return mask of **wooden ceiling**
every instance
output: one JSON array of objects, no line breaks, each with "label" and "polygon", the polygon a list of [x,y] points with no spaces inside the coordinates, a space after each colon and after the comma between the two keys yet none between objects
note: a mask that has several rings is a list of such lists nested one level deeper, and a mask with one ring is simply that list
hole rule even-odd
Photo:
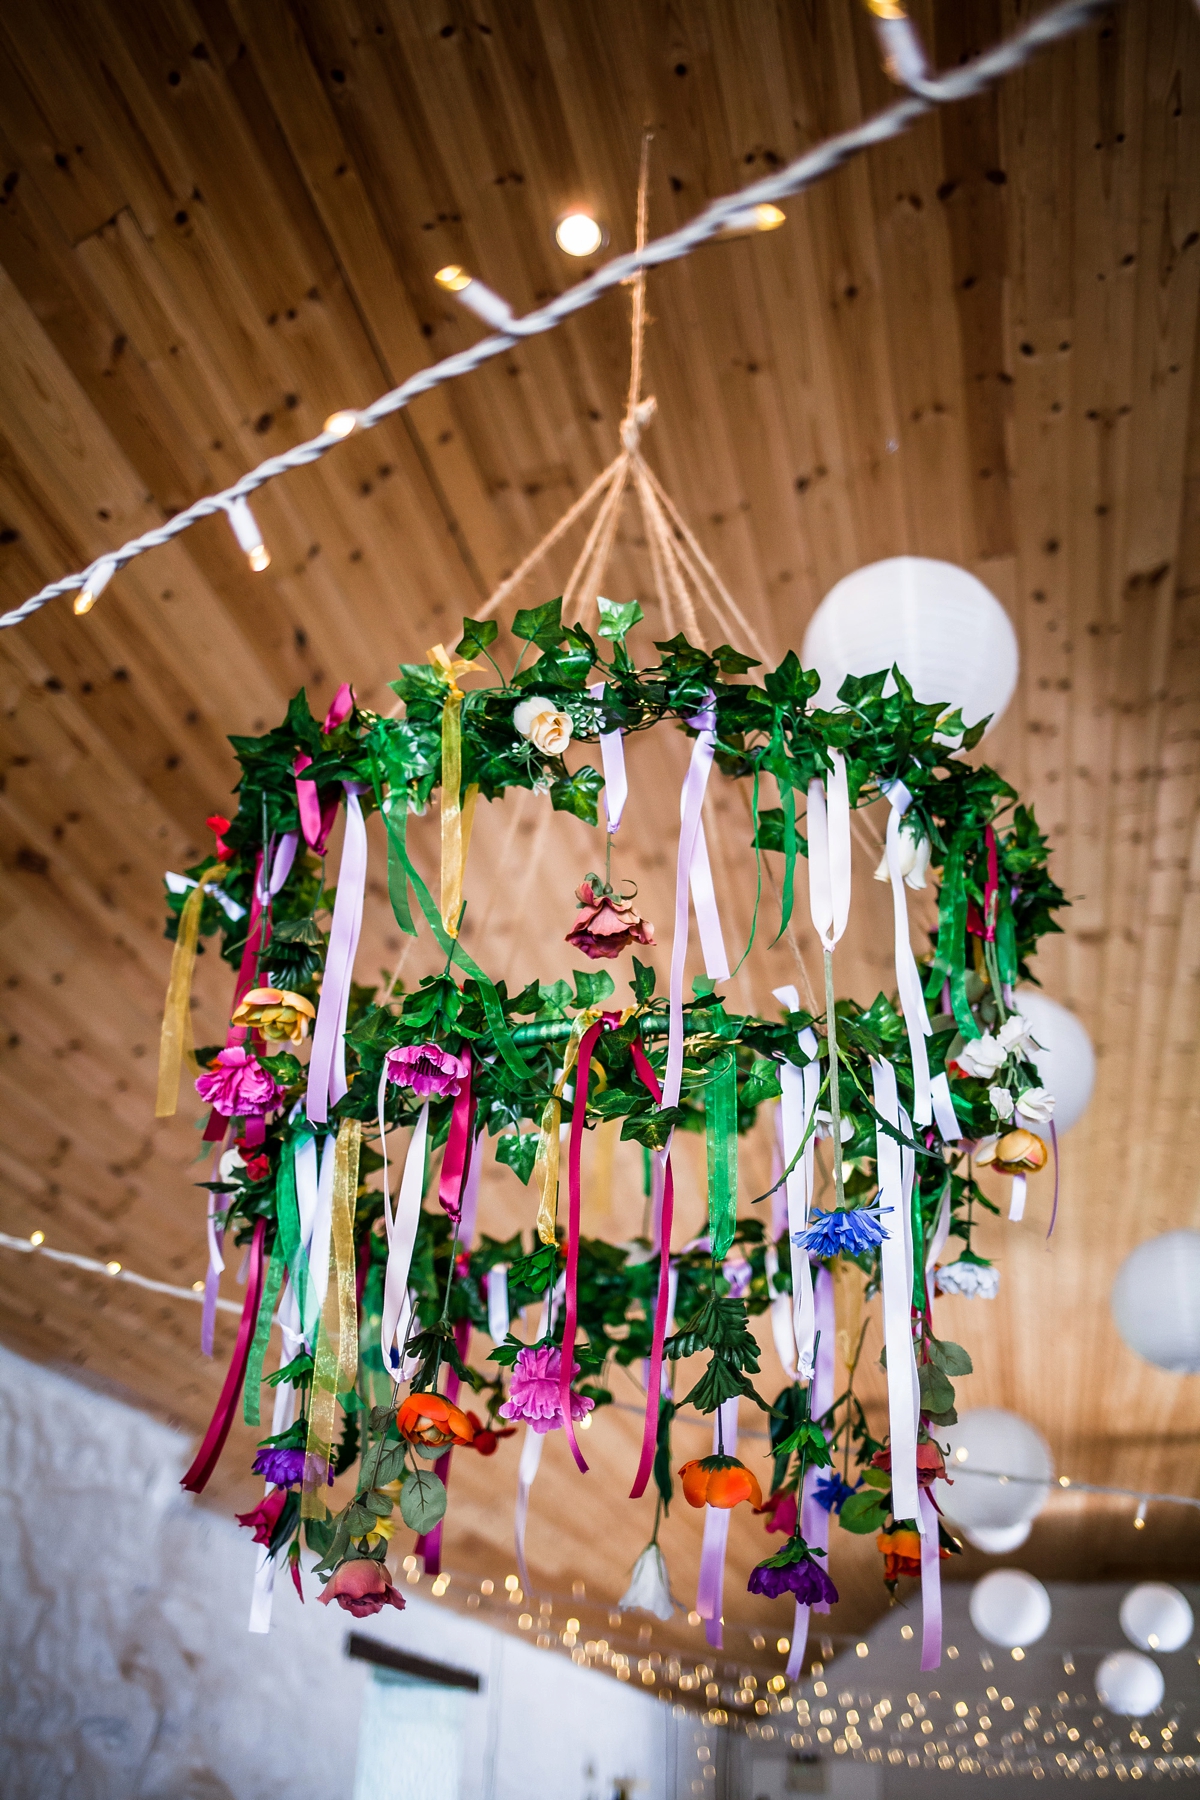
[{"label": "wooden ceiling", "polygon": [[[984,1234],[1005,1270],[995,1304],[944,1301],[945,1329],[976,1356],[962,1399],[1011,1407],[1037,1423],[1070,1474],[1136,1487],[1193,1491],[1200,1402],[1194,1382],[1153,1372],[1122,1347],[1108,1318],[1107,1287],[1131,1244],[1197,1218],[1200,1135],[1200,394],[1194,352],[1200,272],[1200,20],[1186,0],[1133,0],[992,93],[929,119],[787,206],[787,227],[761,239],[717,245],[651,277],[647,384],[660,406],[644,448],[773,655],[800,644],[808,615],[833,582],[855,566],[902,550],[949,558],[978,572],[1008,608],[1022,643],[1020,691],[985,749],[1039,810],[1074,909],[1038,967],[1047,990],[1080,1013],[1100,1054],[1093,1109],[1066,1143],[1062,1222],[1048,1246],[1044,1181],[1023,1224]],[[104,552],[481,333],[431,281],[441,264],[464,262],[522,311],[579,277],[551,237],[561,212],[585,204],[629,248],[641,129],[651,125],[652,233],[888,102],[872,36],[853,0],[47,0],[0,10],[0,577],[6,605]],[[377,705],[396,666],[452,632],[614,454],[627,374],[628,302],[619,293],[256,498],[273,564],[253,577],[222,519],[129,566],[84,621],[60,601],[1,638],[3,1227],[189,1286],[205,1261],[193,1120],[154,1122],[152,1074],[169,950],[162,939],[161,870],[193,861],[234,777],[225,734],[267,728],[302,682],[322,706],[342,678]],[[198,1310],[1,1251],[0,1331],[25,1353],[65,1363],[198,1431],[222,1377],[197,1351]],[[565,972],[571,889],[596,856],[592,834],[520,795],[480,819],[469,880],[471,949],[510,980]],[[535,1498],[530,1553],[550,1587],[614,1599],[648,1531],[648,1509],[616,1502],[634,1461],[635,1417],[610,1412],[590,1435],[597,1471],[579,1479],[552,1444]],[[1135,1535],[1129,1505],[1056,1495],[1020,1560],[1062,1578],[1195,1570],[1189,1513],[1159,1506]],[[660,922],[668,917],[681,742],[654,740],[631,754],[636,785],[619,857]],[[456,1470],[450,1565],[496,1576],[507,1570],[514,1457]],[[840,985],[864,999],[891,982],[886,893],[872,885],[868,819]],[[1018,25],[1027,9],[1006,0],[922,0],[915,10],[939,64],[952,64]],[[749,928],[745,798],[725,788],[713,800],[716,878],[731,940]],[[836,1634],[858,1629],[883,1600],[872,1546],[835,1533]],[[735,1520],[727,1613],[733,1627],[787,1629],[781,1613],[740,1593],[760,1525]],[[377,856],[358,971],[364,980],[400,954]],[[607,591],[653,606],[639,520],[624,522]],[[641,1219],[638,1171],[617,1159],[610,1200],[597,1170],[593,1214],[627,1234]],[[733,990],[760,1010],[796,968],[784,952],[755,951]],[[485,1187],[485,1228],[529,1227],[529,1197],[504,1170]],[[699,1521],[672,1516],[665,1539],[679,1594],[690,1596]],[[201,963],[199,1015],[218,1031],[229,983],[213,956]],[[245,1433],[229,1449],[217,1500],[247,1497]],[[512,606],[560,592],[578,536]],[[437,856],[433,818],[413,833],[427,870]],[[702,1204],[694,1170],[681,1209],[690,1231]]]}]

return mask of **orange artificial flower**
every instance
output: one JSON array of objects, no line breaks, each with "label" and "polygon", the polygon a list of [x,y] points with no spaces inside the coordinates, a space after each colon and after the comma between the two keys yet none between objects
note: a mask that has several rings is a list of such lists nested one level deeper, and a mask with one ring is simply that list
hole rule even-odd
[{"label": "orange artificial flower", "polygon": [[974,1159],[977,1165],[992,1165],[1002,1172],[1013,1174],[1037,1172],[1046,1165],[1049,1153],[1046,1142],[1036,1134],[1022,1128],[1007,1132],[992,1144],[982,1146],[976,1153]]},{"label": "orange artificial flower", "polygon": [[298,1045],[307,1035],[309,1020],[315,1018],[315,1009],[310,1001],[297,993],[267,987],[255,989],[247,993],[234,1012],[231,1024],[257,1030],[271,1047],[289,1041]]},{"label": "orange artificial flower", "polygon": [[[902,1576],[920,1577],[921,1573],[921,1538],[915,1530],[901,1528],[890,1533],[882,1532],[876,1536],[877,1547],[884,1556],[885,1565],[884,1576],[885,1582],[892,1583]],[[943,1560],[948,1559],[950,1553],[945,1547],[939,1547],[939,1557]]]},{"label": "orange artificial flower", "polygon": [[397,1413],[397,1428],[401,1436],[409,1442],[430,1449],[444,1449],[460,1444],[469,1445],[474,1441],[475,1429],[469,1417],[461,1410],[436,1393],[412,1393],[401,1404]]},{"label": "orange artificial flower", "polygon": [[679,1477],[685,1498],[692,1507],[700,1508],[707,1504],[720,1509],[731,1509],[742,1501],[750,1498],[756,1510],[763,1508],[762,1495],[758,1479],[735,1458],[712,1456],[688,1462],[679,1469]]}]

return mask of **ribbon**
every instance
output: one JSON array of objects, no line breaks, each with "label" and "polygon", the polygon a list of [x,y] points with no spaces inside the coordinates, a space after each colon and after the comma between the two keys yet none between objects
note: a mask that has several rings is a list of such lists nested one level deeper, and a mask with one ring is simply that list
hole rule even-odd
[{"label": "ribbon", "polygon": [[362,1127],[359,1119],[342,1120],[334,1148],[331,1211],[331,1243],[323,1265],[327,1273],[332,1269],[336,1279],[327,1285],[316,1340],[300,1513],[304,1519],[321,1517],[325,1509],[323,1495],[331,1459],[336,1397],[353,1388],[357,1366],[357,1319],[353,1238],[354,1207],[357,1194]]},{"label": "ribbon", "polygon": [[[414,1545],[414,1554],[423,1557],[425,1572],[435,1576],[441,1572],[441,1559],[444,1517],[434,1525],[431,1531],[418,1537]],[[454,1329],[455,1342],[459,1356],[465,1361],[470,1346],[471,1322],[465,1319],[457,1322]],[[447,1379],[445,1397],[450,1405],[456,1405],[461,1389],[461,1381],[457,1371],[450,1369]],[[435,1463],[434,1472],[448,1489],[452,1451],[448,1449]]]},{"label": "ribbon", "polygon": [[703,835],[702,806],[716,746],[715,709],[711,697],[706,707],[686,721],[698,730],[680,800],[681,822],[677,861],[675,909],[669,994],[669,1031],[663,1105],[673,1108],[679,1101],[683,1062],[683,983],[688,941],[689,893],[695,906],[708,975],[715,980],[727,979],[729,974]]},{"label": "ribbon", "polygon": [[313,759],[305,753],[299,753],[292,764],[300,824],[305,842],[318,856],[325,857],[329,836],[337,817],[338,803],[336,796],[322,805],[315,781],[301,779],[302,772],[312,764]]},{"label": "ribbon", "polygon": [[410,1139],[394,1209],[391,1203],[384,1114],[386,1070],[381,1074],[378,1096],[378,1107],[383,1173],[384,1220],[388,1252],[383,1290],[381,1322],[381,1352],[385,1370],[394,1371],[398,1366],[404,1343],[398,1341],[398,1330],[407,1307],[408,1279],[419,1225],[424,1184],[430,1101],[423,1102]]},{"label": "ribbon", "polygon": [[306,1095],[306,1114],[313,1123],[326,1123],[330,1102],[338,1102],[348,1091],[345,1068],[345,1026],[350,996],[354,960],[361,928],[367,866],[367,835],[357,791],[352,784],[346,782],[346,826],[328,952],[312,1043]]},{"label": "ribbon", "polygon": [[[646,1383],[646,1407],[641,1454],[630,1497],[636,1499],[644,1493],[656,1454],[660,1403],[663,1385],[663,1360],[669,1313],[673,1311],[674,1299],[670,1254],[673,1223],[674,1183],[669,1147],[659,1165],[662,1171],[662,1200],[659,1230],[659,1275],[649,1367]],[[662,1092],[639,1035],[630,1045],[631,1056],[639,1077],[658,1105],[662,1105]]]},{"label": "ribbon", "polygon": [[980,1028],[971,1011],[966,990],[965,952],[968,906],[965,877],[965,841],[957,833],[952,839],[944,862],[938,901],[939,922],[937,944],[929,979],[929,995],[933,998],[944,976],[949,983],[951,1008],[959,1029],[967,1040],[980,1036]]},{"label": "ribbon", "polygon": [[723,1262],[736,1236],[738,1158],[736,1053],[730,1049],[726,1062],[707,1082],[704,1099],[706,1141],[709,1233],[713,1260]]},{"label": "ribbon", "polygon": [[192,981],[205,889],[220,873],[220,865],[215,864],[202,872],[186,901],[179,917],[162,1022],[156,1106],[156,1118],[171,1117],[176,1113],[180,1078],[185,1058],[194,1073],[197,1069],[194,1054],[190,1005]]},{"label": "ribbon", "polygon": [[[201,1349],[204,1356],[211,1358],[213,1354],[216,1310],[221,1275],[225,1266],[223,1254],[224,1229],[216,1226],[216,1215],[224,1209],[210,1188],[207,1194],[206,1217],[206,1231],[209,1259],[206,1271],[201,1321]],[[222,1119],[223,1130],[221,1141],[213,1155],[209,1179],[214,1182],[220,1180],[220,1165],[224,1148],[228,1143],[232,1128],[231,1121]]]},{"label": "ribbon", "polygon": [[940,1667],[942,1642],[942,1602],[940,1572],[940,1549],[937,1510],[928,1489],[920,1490],[920,1505],[923,1528],[921,1542],[921,1572],[923,1621],[921,1671],[928,1672]]},{"label": "ribbon", "polygon": [[510,1317],[508,1279],[509,1264],[500,1263],[494,1265],[487,1273],[488,1330],[493,1342],[498,1344],[503,1342],[510,1329]]},{"label": "ribbon", "polygon": [[[696,1610],[705,1622],[706,1641],[711,1648],[723,1649],[723,1590],[726,1552],[731,1510],[706,1505],[696,1603]],[[713,1430],[713,1453],[736,1454],[738,1431],[738,1399],[736,1395],[718,1408]]]},{"label": "ribbon", "polygon": [[579,1045],[568,1154],[568,1215],[564,1326],[560,1364],[560,1404],[564,1429],[575,1461],[581,1472],[588,1473],[588,1465],[578,1446],[571,1410],[571,1386],[575,1371],[575,1344],[578,1319],[578,1263],[581,1207],[581,1148],[586,1111],[591,1059],[603,1026],[599,1020],[588,1027]]},{"label": "ribbon", "polygon": [[943,1190],[937,1219],[925,1258],[926,1288],[928,1293],[932,1292],[929,1281],[932,1276],[939,1258],[950,1236],[952,1222],[951,1207],[951,1185],[948,1175]]},{"label": "ribbon", "polygon": [[1010,1222],[1020,1222],[1023,1218],[1027,1193],[1027,1178],[1025,1174],[1019,1173],[1012,1176],[1011,1191],[1008,1218]]},{"label": "ribbon", "polygon": [[[628,785],[625,762],[622,729],[598,733],[604,779],[604,801],[607,831],[609,835],[615,834],[619,827],[628,795]],[[588,687],[589,696],[598,702],[603,700],[606,685],[603,681]]]},{"label": "ribbon", "polygon": [[829,751],[832,767],[824,782],[815,777],[808,785],[808,848],[810,917],[824,949],[831,952],[843,934],[849,917],[851,890],[851,845],[848,779],[844,757],[838,749]]},{"label": "ribbon", "polygon": [[195,1493],[203,1491],[217,1463],[229,1432],[243,1384],[250,1347],[257,1318],[263,1283],[263,1246],[266,1221],[260,1218],[255,1225],[248,1258],[246,1293],[234,1351],[213,1416],[195,1458],[179,1484],[186,1490]]},{"label": "ribbon", "polygon": [[320,1305],[312,1279],[308,1251],[318,1210],[318,1186],[315,1138],[306,1120],[293,1118],[280,1157],[276,1187],[276,1210],[278,1225],[278,1241],[287,1263],[298,1326],[302,1338],[311,1338],[318,1318]]},{"label": "ribbon", "polygon": [[575,1066],[582,1038],[597,1020],[597,1008],[588,1008],[579,1014],[573,1022],[564,1052],[564,1065],[543,1108],[534,1167],[534,1179],[540,1196],[536,1224],[539,1240],[548,1246],[556,1243],[556,1224],[559,1178],[562,1099],[566,1084]]},{"label": "ribbon", "polygon": [[[528,1423],[525,1428],[518,1468],[518,1485],[514,1513],[514,1544],[520,1579],[525,1593],[532,1590],[526,1559],[526,1536],[531,1489],[539,1467],[545,1439],[543,1434],[536,1433]],[[540,1342],[549,1334],[554,1307],[563,1293],[566,1278],[561,1275],[543,1302],[535,1341]]]},{"label": "ribbon", "polygon": [[[811,1384],[810,1416],[818,1420],[828,1412],[834,1401],[834,1373],[836,1324],[832,1275],[822,1266],[818,1271],[815,1286],[815,1308],[817,1328],[820,1332]],[[810,1467],[806,1472],[800,1503],[799,1525],[802,1537],[811,1548],[823,1550],[828,1556],[831,1514],[817,1500],[815,1490],[821,1471]],[[796,1601],[787,1672],[789,1680],[799,1680],[806,1651],[811,1610],[829,1613],[828,1602],[821,1602],[814,1608]]]},{"label": "ribbon", "polygon": [[[920,1532],[923,1528],[919,1512],[916,1455],[919,1390],[912,1334],[913,1257],[910,1201],[915,1160],[890,1134],[876,1126],[876,1150],[880,1206],[888,1221],[881,1248],[885,1342],[886,1346],[893,1509],[896,1520],[913,1520]],[[898,1131],[903,1115],[898,1104],[895,1071],[890,1063],[872,1058],[874,1105],[882,1121]]]},{"label": "ribbon", "polygon": [[[260,1545],[254,1574],[248,1630],[255,1634],[266,1634],[270,1630],[275,1579],[278,1567],[288,1557],[285,1546],[276,1558],[271,1556],[269,1545]],[[280,1383],[275,1390],[271,1434],[277,1437],[291,1424],[296,1390],[290,1383]],[[285,1341],[280,1356],[280,1368],[291,1360]],[[264,1498],[274,1490],[276,1484],[266,1481],[264,1485]]]},{"label": "ribbon", "polygon": [[1051,1217],[1047,1233],[1048,1240],[1054,1232],[1058,1211],[1060,1182],[1060,1168],[1059,1147],[1056,1127],[1052,1118],[1049,1125],[1055,1164],[1054,1188]]},{"label": "ribbon", "polygon": [[911,795],[903,782],[895,781],[883,787],[891,805],[886,834],[886,857],[893,901],[894,953],[897,988],[906,1025],[913,1072],[914,1094],[913,1120],[919,1128],[928,1125],[932,1118],[932,1098],[926,1039],[932,1031],[909,933],[906,892],[900,866],[900,839],[901,819],[911,803]]},{"label": "ribbon", "polygon": [[467,1068],[454,1103],[439,1181],[439,1203],[448,1217],[455,1222],[461,1221],[476,1107],[472,1088],[473,1058],[470,1046],[466,1044],[463,1053]]},{"label": "ribbon", "polygon": [[277,1233],[264,1281],[255,1330],[248,1354],[243,1397],[243,1419],[248,1426],[256,1427],[260,1425],[261,1390],[263,1365],[275,1309],[286,1268],[282,1245]]},{"label": "ribbon", "polygon": [[437,644],[428,651],[428,660],[439,671],[448,686],[441,717],[441,870],[440,909],[443,928],[451,939],[458,937],[462,903],[463,877],[477,790],[476,783],[468,787],[464,802],[461,792],[461,712],[464,696],[458,685],[458,676],[476,670],[477,664],[467,659],[451,658],[443,645]]},{"label": "ribbon", "polygon": [[[796,1350],[796,1375],[807,1381],[812,1367],[815,1320],[811,1267],[807,1249],[795,1239],[807,1229],[814,1188],[815,1133],[812,1128],[820,1083],[817,1037],[810,1027],[797,1034],[799,1048],[811,1060],[802,1068],[786,1061],[780,1067],[781,1102],[778,1112],[783,1168],[790,1168],[785,1185],[792,1279],[792,1327]],[[789,1012],[799,1011],[799,997],[795,986],[782,986],[772,994]]]}]

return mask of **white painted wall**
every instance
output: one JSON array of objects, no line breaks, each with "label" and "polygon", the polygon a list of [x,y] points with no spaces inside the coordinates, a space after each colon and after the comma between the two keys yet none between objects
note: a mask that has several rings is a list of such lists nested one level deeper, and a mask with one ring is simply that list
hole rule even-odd
[{"label": "white painted wall", "polygon": [[[407,1717],[445,1711],[441,1732],[425,1739],[436,1763],[439,1740],[445,1748],[437,1786],[425,1785],[423,1800],[611,1800],[617,1779],[636,1782],[635,1800],[692,1800],[697,1735],[693,1719],[675,1720],[670,1706],[413,1596],[406,1611],[352,1624],[414,1653],[478,1672],[485,1683],[479,1696],[389,1685],[343,1654],[349,1616],[296,1600],[289,1583],[280,1583],[271,1635],[251,1637],[245,1630],[254,1553],[247,1532],[195,1505],[177,1486],[189,1448],[184,1439],[133,1409],[0,1349],[0,1789],[6,1800],[346,1800],[409,1800],[420,1756],[413,1741],[407,1759],[385,1749]],[[364,1703],[371,1727],[355,1784]]]}]

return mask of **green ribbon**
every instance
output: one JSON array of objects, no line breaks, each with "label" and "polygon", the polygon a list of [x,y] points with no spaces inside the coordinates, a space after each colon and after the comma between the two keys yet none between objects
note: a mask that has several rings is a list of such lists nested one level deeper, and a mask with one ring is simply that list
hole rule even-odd
[{"label": "green ribbon", "polygon": [[253,1428],[260,1425],[260,1391],[263,1378],[263,1366],[275,1309],[282,1284],[286,1262],[280,1236],[277,1232],[264,1284],[254,1333],[247,1360],[243,1401],[244,1422]]},{"label": "green ribbon", "polygon": [[996,926],[996,949],[1000,982],[1014,987],[1018,978],[1018,964],[1015,920],[1009,899],[1002,893],[999,898]]},{"label": "green ribbon", "polygon": [[733,1242],[736,1231],[738,1150],[737,1119],[737,1079],[736,1054],[731,1050],[725,1063],[710,1079],[705,1089],[705,1119],[707,1158],[709,1227],[712,1258],[715,1264],[723,1261]]},{"label": "green ribbon", "polygon": [[964,1039],[975,1039],[981,1033],[971,1012],[966,989],[965,949],[967,908],[965,872],[965,838],[957,834],[952,840],[943,868],[939,900],[939,918],[938,937],[927,993],[933,998],[944,977],[949,979],[953,1014]]},{"label": "green ribbon", "polygon": [[307,1142],[316,1138],[307,1120],[298,1119],[290,1126],[280,1159],[276,1187],[277,1244],[287,1265],[300,1314],[302,1336],[310,1341],[319,1315],[319,1306],[306,1255],[302,1244],[296,1184],[295,1154]]},{"label": "green ribbon", "polygon": [[785,863],[781,899],[781,917],[779,930],[773,943],[777,943],[787,928],[793,912],[797,845],[795,794],[790,782],[785,786],[781,781],[780,789],[783,818],[783,843]]},{"label": "green ribbon", "polygon": [[913,1286],[912,1305],[918,1314],[924,1314],[926,1301],[925,1266],[925,1236],[920,1183],[914,1179],[911,1203],[913,1250]]}]

